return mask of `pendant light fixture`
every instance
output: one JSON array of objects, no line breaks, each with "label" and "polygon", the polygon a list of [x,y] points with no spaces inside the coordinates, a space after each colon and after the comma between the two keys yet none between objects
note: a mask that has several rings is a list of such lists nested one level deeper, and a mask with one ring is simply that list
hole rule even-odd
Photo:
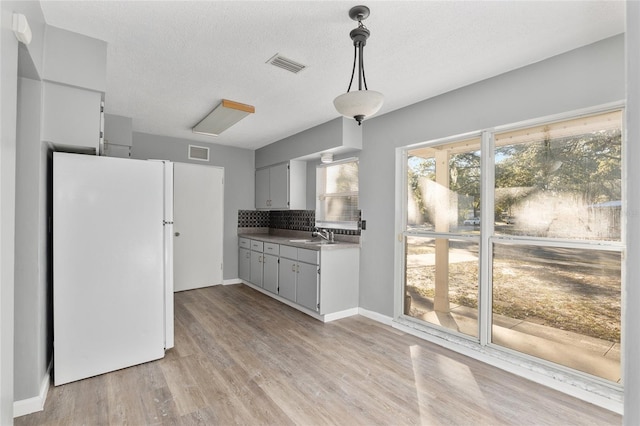
[{"label": "pendant light fixture", "polygon": [[[370,35],[370,31],[361,23],[369,16],[371,10],[366,6],[361,5],[350,8],[349,17],[358,22],[358,27],[354,29],[350,32],[350,36],[353,41],[354,47],[354,59],[351,77],[347,92],[339,96],[334,99],[334,105],[337,111],[342,115],[356,120],[361,126],[362,120],[378,112],[382,105],[384,97],[380,92],[368,90],[364,70],[363,52],[366,41]],[[356,69],[356,62],[358,71],[358,91],[351,91],[351,89]]]}]

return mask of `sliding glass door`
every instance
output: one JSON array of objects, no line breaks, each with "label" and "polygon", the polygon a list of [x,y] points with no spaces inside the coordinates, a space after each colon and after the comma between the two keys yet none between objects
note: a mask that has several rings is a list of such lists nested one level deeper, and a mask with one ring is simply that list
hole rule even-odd
[{"label": "sliding glass door", "polygon": [[557,365],[613,382],[620,382],[621,303],[623,258],[623,179],[622,110],[601,113],[483,132],[474,137],[437,141],[409,147],[404,150],[403,163],[405,183],[403,236],[404,240],[404,317],[430,329],[457,335],[477,343]]},{"label": "sliding glass door", "polygon": [[481,212],[480,137],[434,146],[425,146],[407,151],[407,212],[405,234],[405,314],[449,330],[474,337],[478,337],[478,307],[480,216]]}]

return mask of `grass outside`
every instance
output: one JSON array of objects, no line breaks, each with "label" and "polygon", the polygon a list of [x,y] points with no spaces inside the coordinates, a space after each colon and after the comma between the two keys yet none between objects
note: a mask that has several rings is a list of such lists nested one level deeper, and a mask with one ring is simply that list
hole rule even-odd
[{"label": "grass outside", "polygon": [[[620,343],[620,327],[621,309],[619,265],[614,258],[605,262],[610,266],[594,267],[594,261],[577,261],[554,249],[552,256],[538,255],[523,252],[495,253],[493,267],[493,313],[520,320],[524,320],[561,330],[569,331],[613,342]],[[471,308],[477,308],[478,282],[478,262],[467,261],[449,264],[449,302]],[[407,267],[407,285],[424,297],[433,299],[435,291],[435,265]],[[408,244],[408,255],[433,253],[433,246]]]}]

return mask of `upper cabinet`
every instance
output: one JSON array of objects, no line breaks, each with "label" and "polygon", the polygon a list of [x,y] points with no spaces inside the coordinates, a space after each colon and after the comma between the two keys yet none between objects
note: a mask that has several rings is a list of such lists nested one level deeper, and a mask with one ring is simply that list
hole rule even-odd
[{"label": "upper cabinet", "polygon": [[293,161],[259,169],[255,172],[256,209],[287,210],[285,209],[299,210],[306,209],[306,161]]},{"label": "upper cabinet", "polygon": [[53,143],[57,147],[71,148],[81,151],[87,151],[97,155],[99,148],[101,125],[101,106],[102,94],[98,92],[44,81],[43,89],[42,140]]},{"label": "upper cabinet", "polygon": [[131,158],[132,136],[132,118],[109,114],[104,114],[104,148],[103,152],[105,156],[127,158]]},{"label": "upper cabinet", "polygon": [[43,56],[43,72],[42,123],[41,132],[42,140],[52,143],[58,149],[70,151],[99,154],[103,119],[101,105],[106,89],[106,76],[107,42],[47,25],[45,29]]}]

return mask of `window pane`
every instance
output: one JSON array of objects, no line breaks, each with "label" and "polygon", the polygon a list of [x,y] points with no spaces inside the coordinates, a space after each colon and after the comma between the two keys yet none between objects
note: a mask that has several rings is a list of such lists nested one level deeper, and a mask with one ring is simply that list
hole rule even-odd
[{"label": "window pane", "polygon": [[478,337],[478,242],[439,238],[408,237],[406,239],[405,314],[465,334]]},{"label": "window pane", "polygon": [[620,241],[621,237],[621,125],[622,115],[620,111],[607,113],[499,134],[495,137],[495,208],[496,234],[503,234],[570,239],[587,239]]},{"label": "window pane", "polygon": [[321,227],[348,229],[357,229],[360,217],[358,189],[359,185],[358,174],[358,161],[353,161],[318,167],[316,175],[317,179],[316,198],[316,226]]},{"label": "window pane", "polygon": [[437,146],[419,148],[408,151],[407,178],[408,183],[407,216],[407,229],[441,232],[472,233],[479,233],[480,199],[481,178],[480,173],[480,137]]},{"label": "window pane", "polygon": [[492,342],[502,346],[616,382],[620,380],[621,280],[621,252],[584,249],[494,244],[492,295]]}]

